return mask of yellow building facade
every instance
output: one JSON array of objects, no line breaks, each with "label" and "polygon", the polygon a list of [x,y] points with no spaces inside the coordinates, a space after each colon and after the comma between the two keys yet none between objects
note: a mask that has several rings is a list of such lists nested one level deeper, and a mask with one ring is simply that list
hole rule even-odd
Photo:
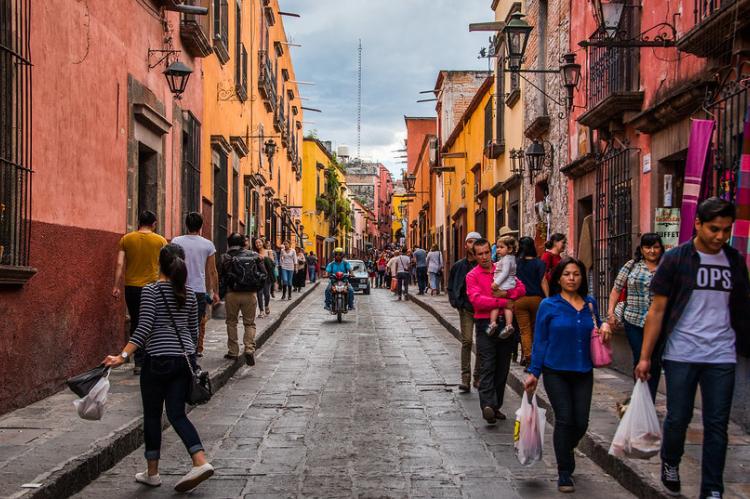
[{"label": "yellow building facade", "polygon": [[206,223],[203,234],[213,239],[219,251],[225,248],[227,233],[236,232],[267,239],[277,246],[285,239],[296,245],[302,244],[299,226],[302,222],[302,107],[284,27],[277,0],[223,0],[219,2],[205,2],[210,9],[208,31],[214,54],[204,59],[201,80],[203,86],[204,106],[200,148],[202,209]]},{"label": "yellow building facade", "polygon": [[324,217],[322,212],[318,210],[317,201],[321,194],[325,191],[326,181],[326,170],[333,161],[331,154],[323,144],[315,138],[305,137],[303,141],[302,157],[303,179],[302,218],[305,252],[313,251],[321,258],[324,250],[325,238],[329,237],[330,229],[330,224]]}]

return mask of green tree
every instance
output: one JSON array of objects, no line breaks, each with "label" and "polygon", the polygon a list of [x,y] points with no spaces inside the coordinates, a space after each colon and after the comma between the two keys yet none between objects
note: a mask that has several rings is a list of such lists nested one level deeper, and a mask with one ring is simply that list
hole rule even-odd
[{"label": "green tree", "polygon": [[352,212],[350,204],[346,198],[342,195],[341,185],[336,171],[339,167],[335,157],[325,170],[325,187],[324,192],[316,199],[316,206],[317,210],[323,213],[325,218],[330,222],[331,236],[338,236],[341,230],[345,234],[352,230]]}]

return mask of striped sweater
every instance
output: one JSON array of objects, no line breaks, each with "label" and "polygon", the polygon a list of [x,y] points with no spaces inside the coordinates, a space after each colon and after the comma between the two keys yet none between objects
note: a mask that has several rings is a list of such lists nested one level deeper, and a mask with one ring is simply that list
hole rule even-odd
[{"label": "striped sweater", "polygon": [[137,329],[131,337],[129,341],[140,348],[144,348],[147,354],[153,356],[174,356],[183,355],[183,351],[174,329],[167,307],[160,291],[163,290],[169,307],[176,323],[185,348],[188,354],[194,354],[197,341],[199,324],[197,303],[194,292],[188,287],[186,304],[179,308],[170,282],[157,282],[144,287],[141,294],[140,311]]}]

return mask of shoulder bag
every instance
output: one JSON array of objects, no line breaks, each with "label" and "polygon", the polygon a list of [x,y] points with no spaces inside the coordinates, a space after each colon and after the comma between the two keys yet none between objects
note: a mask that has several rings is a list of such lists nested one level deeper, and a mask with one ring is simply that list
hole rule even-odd
[{"label": "shoulder bag", "polygon": [[612,352],[611,345],[604,342],[601,334],[600,329],[592,303],[587,302],[591,314],[593,325],[590,342],[591,356],[593,367],[598,368],[609,366],[612,362]]},{"label": "shoulder bag", "polygon": [[187,398],[187,403],[191,405],[201,405],[207,403],[213,395],[212,388],[208,372],[202,371],[200,367],[196,363],[194,368],[180,335],[177,325],[172,313],[163,290],[160,286],[159,288],[160,293],[165,305],[185,358],[191,375],[191,382],[188,389]]},{"label": "shoulder bag", "polygon": [[614,312],[615,317],[620,325],[624,325],[624,314],[626,306],[627,298],[627,291],[628,281],[631,274],[634,268],[636,263],[632,261],[631,265],[625,280],[625,284],[619,295],[617,303],[615,307]]}]

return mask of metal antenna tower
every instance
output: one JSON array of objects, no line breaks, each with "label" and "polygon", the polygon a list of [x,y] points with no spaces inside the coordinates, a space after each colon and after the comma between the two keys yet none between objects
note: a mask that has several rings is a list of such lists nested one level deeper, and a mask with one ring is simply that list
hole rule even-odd
[{"label": "metal antenna tower", "polygon": [[361,118],[362,96],[362,46],[361,39],[359,39],[358,50],[358,90],[357,113],[357,159],[361,159],[360,151],[361,145]]}]

